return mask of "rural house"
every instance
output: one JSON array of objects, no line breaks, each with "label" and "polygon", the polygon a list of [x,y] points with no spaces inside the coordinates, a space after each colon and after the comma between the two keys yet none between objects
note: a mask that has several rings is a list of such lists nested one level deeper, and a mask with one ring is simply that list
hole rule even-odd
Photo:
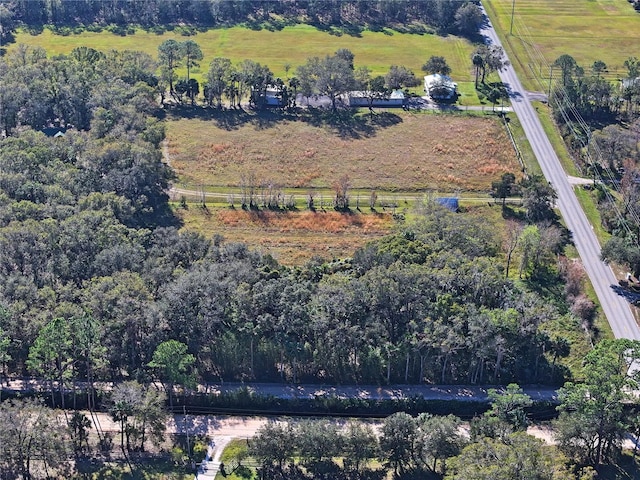
[{"label": "rural house", "polygon": [[457,83],[453,82],[451,78],[445,75],[437,74],[433,74],[424,77],[424,88],[426,93],[434,100],[451,100],[456,98],[457,92]]}]

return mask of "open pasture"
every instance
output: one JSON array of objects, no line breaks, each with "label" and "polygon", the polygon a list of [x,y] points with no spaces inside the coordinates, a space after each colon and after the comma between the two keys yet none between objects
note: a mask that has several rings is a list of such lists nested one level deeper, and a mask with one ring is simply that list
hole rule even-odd
[{"label": "open pasture", "polygon": [[503,126],[496,117],[480,117],[410,113],[399,110],[392,112],[382,112],[375,116],[361,115],[351,118],[349,128],[343,123],[331,124],[318,124],[303,117],[268,121],[262,116],[230,126],[217,119],[180,119],[167,122],[167,135],[171,164],[183,184],[194,186],[238,187],[242,178],[251,175],[261,183],[270,183],[285,188],[330,188],[340,178],[348,176],[352,188],[408,192],[431,190],[446,192],[464,191],[487,192],[492,182],[506,172],[518,172],[520,167]]},{"label": "open pasture", "polygon": [[112,49],[121,50],[141,50],[156,57],[158,45],[169,38],[183,41],[190,38],[197,42],[203,51],[204,57],[200,67],[192,70],[196,78],[201,79],[213,57],[228,57],[235,63],[248,58],[267,65],[277,77],[286,78],[285,64],[291,65],[290,76],[297,66],[304,64],[309,57],[330,55],[340,48],[350,49],[355,55],[355,65],[369,67],[374,75],[386,73],[391,65],[403,65],[413,70],[417,76],[421,74],[421,65],[432,55],[444,56],[452,69],[452,77],[459,81],[469,81],[471,77],[470,55],[474,48],[470,41],[454,36],[443,37],[431,34],[400,33],[389,29],[382,32],[363,31],[358,36],[329,34],[307,25],[288,26],[278,31],[256,30],[239,27],[213,29],[188,37],[169,31],[159,35],[138,29],[134,35],[121,36],[105,31],[99,33],[86,31],[65,36],[57,35],[46,29],[36,36],[23,31],[16,34],[16,42],[7,48],[10,52],[19,43],[45,48],[50,55],[69,53],[75,47],[86,46],[105,51]]},{"label": "open pasture", "polygon": [[[509,35],[513,0],[486,0],[485,5],[492,18],[494,25],[517,55],[521,73],[529,79],[529,88],[540,88],[532,80],[540,77],[548,79],[550,73],[544,62],[551,64],[556,58],[565,53],[574,57],[578,63],[587,69],[595,60],[603,60],[608,66],[608,77],[614,80],[625,75],[626,69],[622,63],[630,56],[640,57],[640,13],[635,11],[627,0],[515,0],[515,11],[513,29],[513,36]],[[544,61],[537,56],[537,50],[541,53]]]}]

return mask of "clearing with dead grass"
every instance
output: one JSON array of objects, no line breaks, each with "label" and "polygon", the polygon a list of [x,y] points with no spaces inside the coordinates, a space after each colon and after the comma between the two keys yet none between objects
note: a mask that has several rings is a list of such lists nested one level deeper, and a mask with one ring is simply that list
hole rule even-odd
[{"label": "clearing with dead grass", "polygon": [[238,187],[243,177],[251,175],[261,183],[267,183],[286,188],[330,188],[339,179],[347,175],[352,188],[410,192],[433,190],[444,192],[464,191],[487,192],[492,182],[506,172],[518,172],[520,167],[502,124],[493,116],[440,115],[394,111],[374,115],[358,115],[330,123],[319,121],[317,117],[305,116],[284,118],[275,113],[246,114],[242,122],[228,123],[224,112],[209,118],[183,118],[167,122],[167,136],[171,163],[182,184],[196,186]]},{"label": "clearing with dead grass", "polygon": [[210,238],[213,234],[222,235],[226,241],[247,243],[253,249],[269,254],[285,265],[301,265],[314,257],[333,259],[351,257],[357,248],[388,233],[394,223],[391,213],[341,213],[333,211],[317,212],[303,211],[295,212],[249,211],[238,209],[215,209],[207,210],[193,205],[186,209],[176,208],[176,215],[180,217],[185,228],[202,233]]}]

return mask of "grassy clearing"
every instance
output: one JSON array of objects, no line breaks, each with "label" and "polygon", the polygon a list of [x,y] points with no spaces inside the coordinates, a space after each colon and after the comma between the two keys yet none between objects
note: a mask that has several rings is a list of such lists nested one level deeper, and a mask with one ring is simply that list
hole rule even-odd
[{"label": "grassy clearing", "polygon": [[542,174],[542,171],[524,131],[522,126],[518,118],[515,114],[508,114],[507,116],[512,134],[521,154],[524,166],[528,174]]},{"label": "grassy clearing", "polygon": [[596,200],[593,195],[592,191],[586,189],[583,187],[578,186],[574,187],[574,191],[586,215],[590,222],[599,241],[600,245],[603,245],[613,236],[603,228],[602,224],[601,217],[596,205]]},{"label": "grassy clearing", "polygon": [[356,65],[369,67],[374,75],[387,73],[390,65],[404,65],[419,75],[421,66],[431,55],[444,55],[452,69],[452,78],[465,82],[471,78],[470,55],[474,48],[469,41],[452,35],[444,37],[435,35],[400,33],[388,30],[381,32],[364,31],[359,36],[341,35],[332,35],[307,25],[288,26],[279,31],[253,30],[240,27],[213,29],[198,33],[194,37],[185,37],[176,32],[169,32],[159,35],[138,29],[134,35],[120,36],[107,32],[84,32],[67,36],[56,35],[47,29],[35,36],[21,30],[16,36],[16,43],[8,48],[9,52],[19,43],[43,47],[52,55],[69,53],[73,48],[83,45],[106,51],[113,49],[122,50],[140,50],[156,56],[158,45],[169,38],[183,41],[187,38],[191,38],[201,45],[204,56],[200,69],[193,69],[194,76],[200,80],[213,57],[228,57],[235,63],[245,59],[253,59],[269,66],[276,76],[286,78],[285,64],[289,64],[293,71],[310,57],[328,55],[340,48],[348,48],[354,53]]},{"label": "grassy clearing", "polygon": [[[175,207],[186,228],[211,236],[219,233],[228,240],[245,242],[289,265],[300,265],[317,255],[325,259],[349,257],[360,246],[389,232],[394,223],[389,208],[377,207],[377,213],[370,213],[368,206],[369,192],[373,189],[394,199],[392,191],[415,192],[410,197],[399,192],[394,200],[398,207],[394,212],[410,216],[415,195],[425,190],[445,192],[466,191],[468,195],[483,197],[490,187],[490,183],[506,171],[519,172],[520,168],[503,126],[495,117],[434,114],[414,114],[400,111],[376,116],[362,115],[335,123],[291,117],[285,120],[277,114],[263,114],[234,123],[224,118],[172,120],[166,123],[170,162],[184,185],[207,185],[206,191],[236,192],[241,177],[251,172],[259,183],[271,182],[284,188],[287,195],[294,191],[299,204],[304,199],[308,190],[315,189],[317,213],[309,212],[300,204],[297,212],[253,212],[224,208],[224,195],[207,197],[207,210],[192,204],[186,209]],[[351,196],[352,214],[341,214],[331,210],[332,184],[343,175],[349,176],[352,186]],[[362,213],[354,208],[359,194]]]},{"label": "grassy clearing", "polygon": [[[602,60],[607,63],[611,79],[620,78],[626,71],[622,64],[630,55],[640,56],[640,16],[626,0],[516,0],[515,5],[515,18],[512,36],[510,35],[512,0],[486,0],[485,4],[495,26],[500,31],[506,48],[510,50],[510,56],[527,88],[545,90],[544,85],[548,85],[549,72],[547,66],[562,54],[569,53],[583,66],[588,67],[596,60]],[[537,50],[542,56],[538,57]]]},{"label": "grassy clearing", "polygon": [[492,181],[505,172],[518,172],[520,168],[503,126],[495,117],[470,117],[459,115],[427,115],[400,111],[382,113],[376,116],[361,115],[334,123],[324,123],[313,118],[282,119],[277,113],[256,115],[230,126],[224,118],[175,120],[167,123],[167,134],[171,163],[183,183],[197,185],[237,186],[242,177],[252,173],[256,179],[283,187],[314,188],[330,188],[340,177],[348,176],[353,188],[384,190],[421,191],[426,190],[487,192]]},{"label": "grassy clearing", "polygon": [[[226,465],[230,465],[239,458],[246,458],[248,453],[248,449],[247,440],[243,439],[233,439],[225,448],[221,456],[221,461]],[[224,476],[219,472],[216,477],[216,480],[246,480],[254,477],[255,469],[245,466],[244,463],[253,464],[254,460],[251,458],[247,458],[242,465],[233,472]]]}]

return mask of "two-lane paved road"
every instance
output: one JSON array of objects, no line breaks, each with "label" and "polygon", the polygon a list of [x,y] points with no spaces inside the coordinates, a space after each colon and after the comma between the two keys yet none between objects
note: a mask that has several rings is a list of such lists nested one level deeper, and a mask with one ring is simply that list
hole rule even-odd
[{"label": "two-lane paved road", "polygon": [[[600,246],[593,230],[582,209],[563,169],[557,155],[544,131],[537,115],[526,95],[513,67],[509,66],[500,72],[500,77],[510,90],[513,109],[521,123],[546,179],[552,184],[558,194],[557,205],[567,225],[573,236],[573,240],[598,297],[601,305],[616,338],[626,338],[640,340],[640,330],[633,316],[628,301],[616,293],[617,281],[611,269],[600,260]],[[489,43],[501,45],[500,41],[489,20],[482,32]]]}]

